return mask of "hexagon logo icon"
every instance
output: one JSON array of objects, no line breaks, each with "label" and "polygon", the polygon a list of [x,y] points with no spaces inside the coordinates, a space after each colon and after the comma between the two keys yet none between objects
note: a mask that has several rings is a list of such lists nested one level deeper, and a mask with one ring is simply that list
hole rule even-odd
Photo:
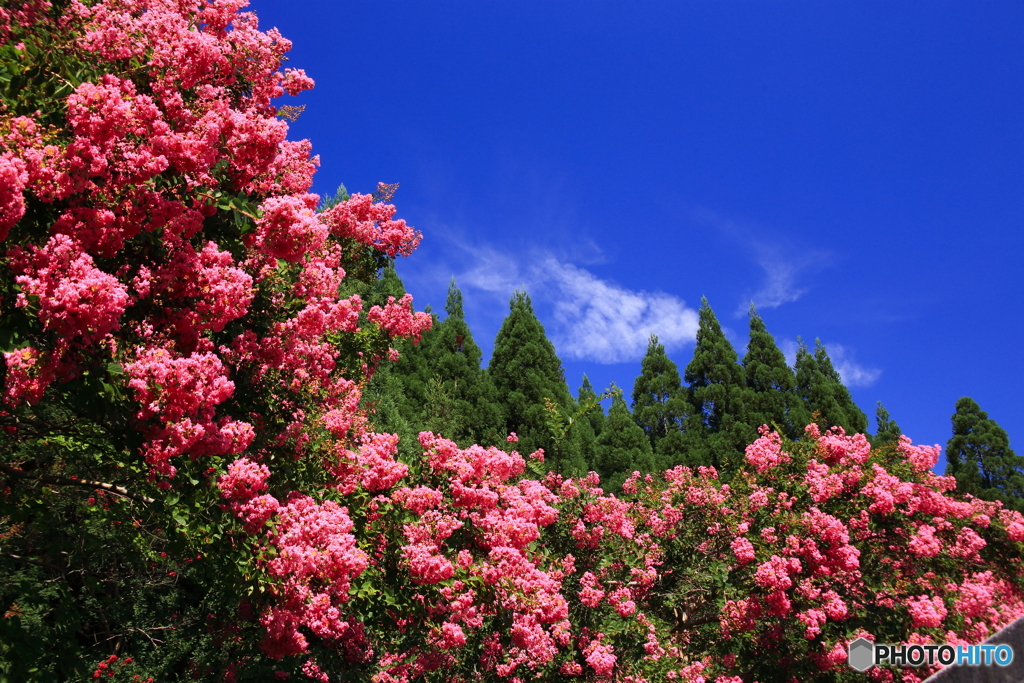
[{"label": "hexagon logo icon", "polygon": [[872,642],[862,637],[851,642],[848,647],[848,662],[850,667],[860,672],[864,672],[874,666],[874,646]]}]

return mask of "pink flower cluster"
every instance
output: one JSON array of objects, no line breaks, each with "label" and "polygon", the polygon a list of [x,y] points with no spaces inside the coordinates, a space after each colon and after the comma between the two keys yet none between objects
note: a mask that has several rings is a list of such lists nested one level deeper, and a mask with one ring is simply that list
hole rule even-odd
[{"label": "pink flower cluster", "polygon": [[300,627],[319,637],[334,641],[357,636],[358,624],[343,616],[340,606],[348,600],[352,581],[366,570],[369,559],[357,546],[347,509],[331,501],[317,503],[310,497],[293,492],[286,504],[277,510],[277,522],[270,538],[277,555],[265,563],[268,573],[281,583],[279,602],[260,618],[268,633],[262,645],[269,656],[277,658],[306,652],[310,644]]},{"label": "pink flower cluster", "polygon": [[[80,339],[83,344],[92,344],[118,327],[120,317],[131,300],[124,287],[115,277],[96,268],[92,257],[85,253],[79,244],[65,235],[52,236],[42,249],[34,249],[24,268],[25,274],[15,278],[22,290],[18,297],[18,306],[27,306],[31,296],[38,302],[38,316],[45,329],[50,330],[66,341]],[[15,251],[14,260],[21,260]]]},{"label": "pink flower cluster", "polygon": [[318,252],[327,240],[328,228],[321,221],[315,212],[320,197],[314,194],[269,197],[261,206],[262,216],[257,221],[257,230],[252,240],[255,247],[270,256],[292,262],[299,262],[305,254]]},{"label": "pink flower cluster", "polygon": [[3,354],[7,368],[6,386],[4,396],[8,405],[15,406],[24,401],[33,405],[41,399],[47,387],[55,378],[54,365],[43,361],[42,355],[38,350],[31,347],[27,347]]},{"label": "pink flower cluster", "polygon": [[352,239],[380,250],[390,257],[398,255],[408,256],[418,245],[422,237],[420,233],[407,226],[404,220],[393,220],[395,209],[393,205],[373,202],[372,195],[353,194],[348,200],[342,202],[321,214],[321,219],[328,224],[335,235]]},{"label": "pink flower cluster", "polygon": [[28,28],[38,20],[38,16],[51,7],[49,0],[26,0],[19,2],[13,2],[9,8],[0,8],[0,42],[6,41],[12,29],[12,24],[22,28]]},{"label": "pink flower cluster", "polygon": [[[6,240],[8,232],[21,219],[25,212],[25,205],[23,193],[29,177],[23,160],[9,153],[0,154],[0,242]],[[0,15],[0,34],[3,34],[2,21],[2,15]]]},{"label": "pink flower cluster", "polygon": [[746,448],[746,460],[754,467],[758,474],[762,474],[791,460],[789,454],[782,451],[782,441],[778,433],[772,432],[767,426],[763,426],[759,428],[761,436]]},{"label": "pink flower cluster", "polygon": [[392,337],[397,336],[409,337],[418,342],[422,333],[431,329],[432,318],[428,313],[412,311],[412,298],[411,294],[405,294],[397,303],[394,297],[388,297],[388,303],[382,308],[378,306],[373,306],[368,313],[368,319],[376,323]]},{"label": "pink flower cluster", "polygon": [[125,368],[130,379],[128,383],[142,407],[137,416],[139,420],[150,425],[147,431],[148,440],[143,449],[146,460],[158,474],[173,478],[176,468],[167,461],[186,452],[193,457],[200,455],[240,453],[248,447],[255,435],[250,424],[228,418],[215,419],[215,407],[231,396],[235,385],[227,378],[225,369],[217,356],[209,352],[195,353],[186,357],[178,357],[162,348],[142,348],[136,359]]},{"label": "pink flower cluster", "polygon": [[907,600],[906,605],[913,621],[913,628],[939,628],[948,613],[943,600],[939,595],[931,597],[920,595]]}]

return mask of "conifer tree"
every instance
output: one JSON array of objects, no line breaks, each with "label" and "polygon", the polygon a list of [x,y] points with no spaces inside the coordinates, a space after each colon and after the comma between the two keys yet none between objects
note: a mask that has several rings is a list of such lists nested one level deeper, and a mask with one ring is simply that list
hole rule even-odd
[{"label": "conifer tree", "polygon": [[394,267],[394,261],[392,258],[382,270],[380,277],[373,285],[371,298],[366,306],[377,305],[382,306],[386,304],[389,297],[393,297],[397,300],[406,294],[406,290],[403,283]]},{"label": "conifer tree", "polygon": [[792,438],[798,438],[810,420],[810,416],[796,391],[796,379],[793,371],[787,364],[784,355],[776,344],[774,338],[767,330],[763,320],[751,304],[749,342],[743,361],[745,384],[752,391],[751,422],[754,426],[777,424]]},{"label": "conifer tree", "polygon": [[[602,406],[600,404],[587,414],[587,420],[593,433],[595,438],[601,434],[607,419]],[[584,373],[581,386],[578,391],[577,402],[579,405],[583,405],[587,402],[597,398],[597,394],[592,385],[587,375]]]},{"label": "conifer tree", "polygon": [[641,363],[641,373],[634,382],[632,401],[632,411],[637,424],[642,428],[656,448],[659,441],[667,436],[670,430],[679,430],[685,411],[685,404],[679,372],[675,363],[667,357],[664,346],[660,344],[656,335],[651,334],[647,351]]},{"label": "conifer tree", "polygon": [[[431,392],[439,399],[437,406],[447,406],[447,422],[440,421],[440,416],[434,416],[434,422],[425,425],[425,429],[435,431],[463,445],[478,443],[485,445],[498,445],[503,438],[504,422],[501,405],[495,388],[487,371],[481,368],[482,352],[474,340],[469,327],[464,318],[463,297],[453,278],[450,284],[445,308],[447,316],[431,333],[429,344],[424,348],[425,372],[429,373],[427,399],[429,405]],[[447,432],[439,427],[447,423]]]},{"label": "conifer tree", "polygon": [[[593,468],[596,461],[595,449],[597,438],[601,433],[607,418],[600,403],[596,403],[594,407],[575,421],[570,430],[570,437],[573,441],[576,458],[573,463],[567,463],[562,468],[563,472],[577,476],[584,475]],[[591,384],[588,377],[584,374],[582,384],[579,389],[576,403],[578,411],[587,405],[597,401],[598,397]]]},{"label": "conifer tree", "polygon": [[974,400],[963,396],[956,404],[956,411],[952,417],[953,435],[947,445],[947,465],[946,474],[956,477],[958,490],[986,500],[1000,500],[1008,507],[1024,512],[1024,457],[1016,455],[1010,447],[1007,434]]},{"label": "conifer tree", "polygon": [[843,384],[841,376],[832,364],[824,346],[820,341],[816,339],[815,358],[823,375],[828,378],[837,403],[844,416],[845,422],[840,423],[848,433],[866,433],[868,425],[867,415],[856,405],[847,387]]},{"label": "conifer tree", "polygon": [[892,420],[888,412],[883,405],[881,401],[877,401],[876,418],[877,429],[876,433],[870,440],[873,447],[891,446],[897,443],[902,432],[896,422]]},{"label": "conifer tree", "polygon": [[746,446],[757,437],[756,429],[748,412],[753,392],[745,386],[742,367],[738,364],[738,355],[724,334],[706,298],[702,298],[694,357],[686,368],[684,377],[688,385],[687,398],[688,406],[683,435],[685,465],[714,465],[726,478],[738,468]]},{"label": "conifer tree", "polygon": [[799,343],[796,360],[796,376],[797,392],[803,400],[808,413],[817,415],[817,423],[825,429],[840,425],[849,434],[867,432],[867,417],[853,401],[848,389],[843,385],[839,374],[834,368],[820,339],[816,339],[815,352],[812,356],[801,339]]},{"label": "conifer tree", "polygon": [[[524,292],[516,291],[510,301],[510,311],[496,337],[489,372],[504,410],[506,431],[519,435],[519,452],[528,453],[542,447],[552,460],[569,458],[571,454],[554,455],[554,443],[544,405],[544,398],[550,398],[564,416],[575,412],[575,403],[569,393],[561,363],[555,351],[534,311],[530,297]],[[552,466],[557,469],[559,463],[551,462]]]},{"label": "conifer tree", "polygon": [[361,404],[368,412],[371,423],[378,432],[398,434],[399,438],[399,458],[405,462],[414,462],[421,454],[417,437],[422,425],[410,421],[406,407],[406,388],[402,377],[394,371],[394,364],[384,364],[376,372],[363,391]]},{"label": "conifer tree", "polygon": [[648,473],[654,472],[655,464],[650,441],[641,427],[637,425],[620,393],[615,395],[605,426],[595,445],[595,469],[601,477],[603,490],[610,492],[618,490],[633,471]]}]

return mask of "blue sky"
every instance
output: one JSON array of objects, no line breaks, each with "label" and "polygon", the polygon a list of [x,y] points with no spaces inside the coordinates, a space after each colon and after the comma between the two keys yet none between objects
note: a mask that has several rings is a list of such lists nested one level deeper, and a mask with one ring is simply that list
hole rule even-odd
[{"label": "blue sky", "polygon": [[879,399],[914,442],[946,445],[956,399],[971,395],[1024,450],[1022,331],[1024,308],[1024,7],[1019,3],[888,2],[580,1],[296,2],[254,0],[262,29],[276,27],[295,44],[288,66],[305,69],[318,87],[287,103],[308,105],[290,136],[310,139],[323,162],[313,190],[327,194],[344,182],[350,191],[371,192],[378,181],[402,183],[395,200],[400,215],[425,234],[422,247],[397,267],[416,303],[442,309],[449,278],[455,276],[465,295],[468,321],[487,358],[514,288],[525,287],[557,349],[574,393],[585,371],[599,389],[614,381],[629,394],[650,332],[658,334],[681,369],[691,359],[699,300],[705,295],[741,356],[747,337],[747,307],[752,299],[779,344],[792,358],[798,336],[822,339],[860,406],[872,417]]}]

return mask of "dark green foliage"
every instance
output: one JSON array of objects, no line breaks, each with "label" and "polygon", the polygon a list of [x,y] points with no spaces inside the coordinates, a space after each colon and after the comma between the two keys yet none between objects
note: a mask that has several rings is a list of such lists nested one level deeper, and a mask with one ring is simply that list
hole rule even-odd
[{"label": "dark green foliage", "polygon": [[[600,403],[596,405],[579,419],[570,430],[570,437],[574,440],[576,456],[576,462],[566,464],[562,469],[568,474],[582,475],[588,472],[596,461],[596,454],[595,450],[597,438],[603,431],[607,418]],[[579,389],[576,403],[578,407],[583,407],[593,402],[597,402],[598,397],[586,375],[584,375],[582,384]]]},{"label": "dark green foliage", "polygon": [[406,294],[406,290],[402,281],[395,270],[393,259],[381,270],[381,276],[377,281],[373,283],[372,292],[369,300],[366,304],[367,308],[373,305],[383,306],[388,303],[389,297],[393,297],[397,300]]},{"label": "dark green foliage", "polygon": [[702,298],[699,326],[693,358],[686,368],[684,377],[688,385],[687,400],[688,406],[683,435],[683,455],[685,462],[679,464],[714,466],[727,477],[737,469],[742,460],[745,447],[756,438],[757,432],[748,413],[753,394],[745,385],[743,369],[738,362],[738,355],[724,334],[707,300]]},{"label": "dark green foliage", "polygon": [[743,361],[745,384],[753,393],[751,397],[750,422],[755,426],[776,424],[791,438],[798,438],[810,420],[810,416],[796,391],[796,379],[792,369],[787,365],[784,355],[777,346],[773,337],[767,330],[763,321],[751,304],[749,342]]},{"label": "dark green foliage", "polygon": [[[204,536],[228,513],[201,501],[210,482],[204,472],[209,462],[183,464],[175,495],[157,501],[124,487],[142,469],[117,446],[121,435],[64,404],[61,387],[44,402],[19,412],[17,428],[13,415],[1,414],[0,448],[6,456],[0,460],[0,611],[0,682],[67,681],[91,680],[98,663],[114,652],[137,660],[117,671],[129,680],[133,674],[165,680],[189,680],[193,673],[223,669],[242,656],[236,643],[258,639],[258,622],[253,619],[230,635],[226,630],[238,614],[239,576],[234,566],[248,540],[240,539],[239,552],[207,555]],[[111,482],[121,490],[103,490],[83,484],[87,481]]]},{"label": "dark green foliage", "polygon": [[[503,441],[505,428],[501,405],[488,373],[480,367],[482,352],[475,343],[463,315],[461,293],[453,281],[449,289],[446,320],[441,321],[435,316],[431,330],[423,334],[418,346],[406,339],[396,339],[394,343],[401,356],[396,363],[383,363],[364,393],[365,405],[375,408],[374,424],[383,431],[399,433],[403,457],[414,457],[418,449],[418,431],[432,431],[465,446],[474,443],[497,445]],[[370,293],[375,303],[386,303],[388,296],[401,297],[404,293],[404,286],[393,268],[386,268]]]},{"label": "dark green foliage", "polygon": [[[520,439],[518,451],[528,453],[543,447],[548,454],[554,453],[554,444],[544,409],[544,398],[552,399],[563,415],[572,415],[576,408],[567,388],[561,363],[534,312],[531,300],[527,294],[517,291],[511,298],[510,311],[496,337],[489,372],[504,408],[506,431],[517,433]],[[548,463],[557,468],[555,456]]]},{"label": "dark green foliage", "polygon": [[902,432],[896,422],[892,420],[888,412],[880,401],[877,403],[876,416],[877,430],[875,435],[870,438],[873,447],[893,446],[897,443]]},{"label": "dark green foliage", "polygon": [[815,344],[815,354],[811,355],[801,340],[796,359],[796,374],[797,392],[803,400],[808,412],[812,415],[817,415],[817,422],[823,430],[836,426],[842,427],[848,434],[867,432],[867,416],[855,405],[849,391],[842,383],[840,375],[834,368],[828,356],[825,348],[818,339]]},{"label": "dark green foliage", "polygon": [[[425,350],[432,340],[439,321],[434,317],[432,329],[423,334],[418,345],[405,338],[397,338],[392,341],[394,347],[399,353],[399,360],[395,362],[383,361],[364,391],[364,406],[376,411],[370,415],[374,425],[383,431],[400,434],[400,442],[402,450],[411,445],[415,451],[415,435],[422,423],[428,383],[431,376]],[[368,283],[362,283],[347,276],[342,283],[347,295],[358,294],[364,299],[364,311],[373,305],[385,306],[389,297],[401,298],[406,292],[403,283],[394,268],[393,263],[388,263],[381,271],[379,277]],[[412,444],[407,444],[407,434],[413,434]]]},{"label": "dark green foliage", "polygon": [[974,400],[963,396],[956,404],[956,411],[952,417],[953,435],[946,447],[947,466],[946,474],[956,477],[958,490],[988,500],[999,500],[1012,509],[1024,512],[1024,456],[1018,456],[1010,447],[1007,433],[982,410]]},{"label": "dark green foliage", "polygon": [[659,343],[656,335],[651,335],[647,351],[641,363],[641,373],[634,382],[632,408],[635,421],[644,430],[651,442],[654,449],[658,450],[659,444],[673,432],[678,433],[681,429],[687,405],[677,366],[666,354],[664,346]]},{"label": "dark green foliage", "polygon": [[854,402],[848,389],[842,382],[841,376],[834,368],[824,346],[816,339],[815,358],[822,373],[830,382],[836,401],[845,417],[845,422],[840,423],[848,433],[867,433],[868,419],[866,415]]},{"label": "dark green foliage", "polygon": [[[594,434],[595,438],[601,434],[607,419],[602,406],[599,404],[593,410],[587,413],[587,419]],[[588,377],[584,374],[581,385],[578,392],[577,403],[581,405],[598,397]]]},{"label": "dark green foliage", "polygon": [[447,317],[432,330],[429,342],[424,345],[425,366],[430,374],[426,387],[424,406],[432,413],[426,417],[424,428],[452,439],[464,446],[474,443],[485,445],[499,445],[504,438],[504,417],[496,389],[487,371],[481,368],[482,352],[475,342],[463,316],[462,295],[453,278],[450,285],[446,307]]},{"label": "dark green foliage", "polygon": [[595,447],[595,469],[601,477],[603,489],[607,492],[617,491],[634,470],[649,474],[654,471],[655,465],[650,441],[641,427],[636,423],[620,393],[613,398],[604,429],[597,439]]}]

